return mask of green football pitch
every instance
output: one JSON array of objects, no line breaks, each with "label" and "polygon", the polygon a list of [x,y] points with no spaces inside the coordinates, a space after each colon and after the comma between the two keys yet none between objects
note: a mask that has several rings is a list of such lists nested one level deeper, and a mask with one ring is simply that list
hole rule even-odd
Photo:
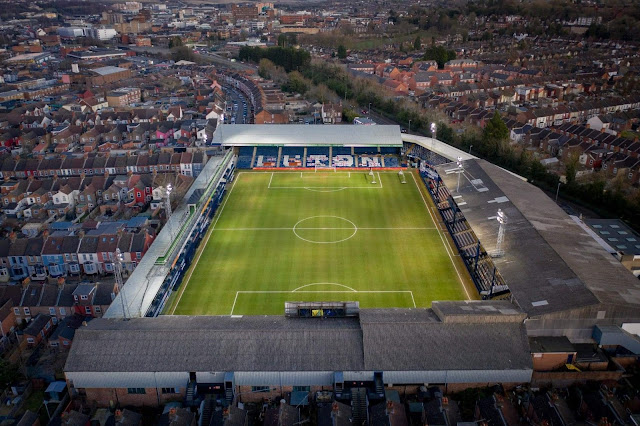
[{"label": "green football pitch", "polygon": [[283,315],[285,301],[358,301],[361,308],[429,307],[434,300],[463,300],[477,297],[469,277],[442,224],[438,223],[435,211],[423,185],[413,173],[375,172],[312,171],[308,172],[242,172],[238,174],[205,237],[181,285],[169,301],[164,313],[182,315]]}]

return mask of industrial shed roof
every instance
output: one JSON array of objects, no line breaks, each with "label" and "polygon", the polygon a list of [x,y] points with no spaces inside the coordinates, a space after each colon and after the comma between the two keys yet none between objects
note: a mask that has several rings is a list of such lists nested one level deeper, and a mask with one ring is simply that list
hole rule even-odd
[{"label": "industrial shed roof", "polygon": [[516,176],[486,161],[472,159],[464,162],[464,171],[458,192],[456,192],[458,174],[450,171],[456,167],[446,163],[436,167],[444,183],[451,191],[460,209],[487,251],[492,252],[495,248],[499,225],[496,219],[497,210],[501,209],[507,216],[506,234],[503,246],[506,255],[494,259],[497,268],[507,283],[520,307],[531,316],[541,315],[605,303],[623,306],[640,308],[640,282],[596,242],[540,189]]},{"label": "industrial shed roof", "polygon": [[403,143],[399,125],[391,125],[362,126],[352,125],[310,125],[268,124],[264,125],[248,124],[219,125],[213,135],[213,143],[225,146],[258,146],[262,145],[271,146],[378,146],[401,147]]},{"label": "industrial shed roof", "polygon": [[112,319],[95,319],[86,327],[78,330],[65,368],[66,372],[227,371],[348,371],[403,370],[531,370],[531,360],[523,322],[486,322],[479,333],[478,324],[444,323],[429,309],[397,309],[393,310],[362,310],[360,318],[324,319],[289,318],[274,316],[223,317],[163,316],[156,318],[138,318],[127,321]]}]

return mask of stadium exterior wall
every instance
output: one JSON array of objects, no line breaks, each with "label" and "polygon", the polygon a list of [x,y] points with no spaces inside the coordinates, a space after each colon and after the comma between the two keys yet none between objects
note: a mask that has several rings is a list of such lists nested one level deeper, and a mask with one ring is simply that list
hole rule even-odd
[{"label": "stadium exterior wall", "polygon": [[640,322],[640,312],[632,307],[628,307],[601,303],[576,309],[557,312],[529,318],[524,321],[528,335],[533,337],[542,336],[565,336],[575,343],[588,343],[593,341],[592,336],[594,325],[611,325],[620,326],[624,323],[635,323]]}]

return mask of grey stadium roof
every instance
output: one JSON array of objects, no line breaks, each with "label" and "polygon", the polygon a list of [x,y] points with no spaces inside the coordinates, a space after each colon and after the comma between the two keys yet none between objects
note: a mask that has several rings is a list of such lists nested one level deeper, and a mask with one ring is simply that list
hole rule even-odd
[{"label": "grey stadium roof", "polygon": [[495,218],[499,207],[508,217],[504,246],[505,256],[493,260],[508,285],[520,307],[531,316],[541,315],[594,305],[601,303],[640,308],[640,282],[597,243],[540,189],[512,174],[483,160],[469,160],[464,162],[464,175],[461,180],[459,193],[454,192],[457,185],[457,174],[450,172],[456,165],[446,164],[436,167],[445,184],[451,191],[462,212],[487,251],[495,250],[499,225]]},{"label": "grey stadium roof", "polygon": [[483,322],[483,333],[478,333],[478,324],[443,323],[430,309],[398,309],[394,310],[361,310],[361,318],[328,319],[285,318],[280,316],[218,317],[166,316],[154,318],[138,318],[127,321],[112,319],[96,319],[87,326],[78,330],[65,368],[66,372],[229,371],[307,371],[438,370],[531,370],[531,360],[524,326],[517,314],[512,322],[492,322],[487,316]]},{"label": "grey stadium roof", "polygon": [[252,124],[231,124],[227,125],[219,125],[213,134],[213,143],[220,144],[224,146],[258,146],[262,145],[271,146],[378,146],[401,147],[403,143],[399,125],[391,125],[360,126],[356,125],[309,125],[271,124],[260,125]]}]

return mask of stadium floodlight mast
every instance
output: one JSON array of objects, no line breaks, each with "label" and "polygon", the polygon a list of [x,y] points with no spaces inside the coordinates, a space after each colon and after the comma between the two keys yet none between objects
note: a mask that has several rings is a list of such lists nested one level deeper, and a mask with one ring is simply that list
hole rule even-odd
[{"label": "stadium floodlight mast", "polygon": [[124,285],[124,281],[122,275],[122,263],[124,259],[123,254],[118,247],[115,252],[115,259],[114,272],[116,284],[116,290],[120,294],[122,306],[122,315],[125,320],[127,319],[125,298],[123,290]]},{"label": "stadium floodlight mast", "polygon": [[462,157],[458,156],[457,159],[457,164],[458,168],[457,172],[458,176],[457,183],[457,187],[456,191],[457,193],[459,192],[460,182],[460,175],[464,173],[464,169],[462,159]]},{"label": "stadium floodlight mast", "polygon": [[437,126],[435,122],[432,122],[430,126],[431,133],[432,135],[432,139],[436,139]]},{"label": "stadium floodlight mast", "polygon": [[496,249],[494,257],[499,257],[505,254],[503,248],[502,250],[502,245],[504,240],[506,228],[507,220],[508,220],[506,214],[500,209],[498,209],[496,219],[498,221],[499,225],[498,235],[496,245]]},{"label": "stadium floodlight mast", "polygon": [[166,213],[167,223],[169,226],[170,233],[173,237],[171,226],[169,223],[170,218],[172,214],[172,212],[170,196],[173,189],[171,183],[168,183],[166,189],[166,198],[165,207]]}]

